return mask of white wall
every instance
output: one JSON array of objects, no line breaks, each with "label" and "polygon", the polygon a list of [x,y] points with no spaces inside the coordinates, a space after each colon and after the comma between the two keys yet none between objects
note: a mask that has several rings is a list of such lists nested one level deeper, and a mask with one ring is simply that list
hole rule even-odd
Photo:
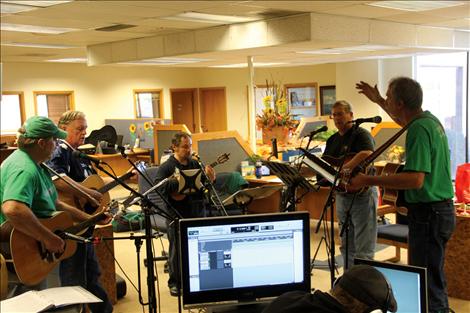
[{"label": "white wall", "polygon": [[[338,63],[336,67],[336,87],[338,100],[345,100],[349,102],[353,105],[355,118],[364,117],[371,117],[377,115],[381,115],[384,121],[391,121],[391,118],[377,105],[371,102],[363,95],[358,93],[355,87],[356,83],[363,80],[373,86],[377,84],[379,90],[385,99],[389,79],[399,76],[406,76],[413,77],[413,62],[412,57],[401,58],[377,60],[358,61],[354,62]],[[364,124],[363,127],[369,129],[374,124]]]}]

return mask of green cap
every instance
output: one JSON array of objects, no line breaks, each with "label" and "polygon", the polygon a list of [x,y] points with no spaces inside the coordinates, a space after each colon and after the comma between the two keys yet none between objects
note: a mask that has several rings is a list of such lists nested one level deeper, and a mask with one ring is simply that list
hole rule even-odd
[{"label": "green cap", "polygon": [[25,133],[21,135],[27,138],[33,139],[44,138],[48,138],[52,137],[57,138],[64,139],[67,137],[67,133],[56,126],[49,118],[41,116],[33,116],[26,121],[23,126],[25,130]]}]

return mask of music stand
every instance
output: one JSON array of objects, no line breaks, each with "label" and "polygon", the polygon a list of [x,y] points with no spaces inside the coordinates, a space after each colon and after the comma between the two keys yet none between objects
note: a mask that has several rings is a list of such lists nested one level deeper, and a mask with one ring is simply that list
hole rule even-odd
[{"label": "music stand", "polygon": [[[310,191],[315,191],[315,189],[300,173],[297,169],[293,167],[286,163],[275,162],[269,161],[263,161],[264,164],[269,168],[270,172],[280,178],[283,183],[287,186],[287,195],[286,200],[285,211],[295,211],[295,205],[299,202],[302,197]],[[296,194],[296,189],[299,187],[305,188],[306,192],[302,196],[297,199]]]},{"label": "music stand", "polygon": [[275,192],[281,189],[283,187],[279,185],[269,185],[267,186],[263,186],[251,188],[243,189],[236,192],[228,197],[223,201],[223,205],[228,206],[226,205],[235,204],[242,208],[242,213],[246,215],[246,210],[248,206],[254,200],[262,199],[271,196]]}]

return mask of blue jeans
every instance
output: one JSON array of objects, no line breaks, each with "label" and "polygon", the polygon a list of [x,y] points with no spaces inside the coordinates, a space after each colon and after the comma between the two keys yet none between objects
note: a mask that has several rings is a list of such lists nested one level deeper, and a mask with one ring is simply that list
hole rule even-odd
[{"label": "blue jeans", "polygon": [[454,231],[456,222],[455,213],[452,201],[447,202],[422,204],[408,204],[409,234],[408,242],[409,250],[409,264],[427,268],[428,294],[428,305],[430,313],[437,312],[447,312],[448,305],[447,286],[444,271],[444,261],[446,244]]},{"label": "blue jeans", "polygon": [[105,290],[99,283],[100,269],[96,257],[94,246],[90,244],[77,243],[77,249],[75,254],[71,257],[60,262],[60,277],[62,286],[72,286],[79,285],[104,301],[97,303],[93,303],[87,304],[93,313],[109,313],[114,310]]},{"label": "blue jeans", "polygon": [[[378,193],[376,187],[372,187],[362,194],[357,194],[350,211],[350,221],[348,229],[348,244],[347,263],[346,260],[346,230],[341,237],[341,245],[340,249],[346,269],[350,268],[354,264],[353,261],[355,257],[359,258],[372,259],[374,258],[377,234],[377,219],[376,214]],[[347,214],[354,196],[353,194],[343,193],[336,193],[336,209],[339,220],[340,230],[345,222]]]}]

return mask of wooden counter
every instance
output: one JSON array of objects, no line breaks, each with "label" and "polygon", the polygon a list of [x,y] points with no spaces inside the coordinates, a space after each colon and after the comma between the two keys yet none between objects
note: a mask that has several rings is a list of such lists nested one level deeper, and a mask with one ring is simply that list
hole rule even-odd
[{"label": "wooden counter", "polygon": [[[296,211],[309,211],[311,219],[319,219],[323,210],[330,188],[323,187],[322,186],[318,192],[312,191],[306,194],[296,206]],[[248,206],[248,213],[268,213],[279,212],[279,208],[281,199],[281,192],[279,191],[268,197],[263,199],[255,200]],[[254,187],[268,184],[271,185],[284,185],[276,176],[270,175],[272,176],[265,176],[260,179],[249,176],[244,178],[250,183],[250,186]],[[297,192],[298,196],[304,195],[305,190],[300,187]],[[327,215],[327,221],[330,217],[329,213]],[[337,219],[335,211],[335,222]]]},{"label": "wooden counter", "polygon": [[[101,271],[100,282],[104,289],[105,289],[112,304],[114,304],[117,302],[116,289],[116,279],[114,253],[114,243],[111,239],[107,241],[103,241],[95,246],[95,250],[100,267]],[[98,237],[113,237],[113,229],[111,224],[103,226],[96,226],[94,231],[93,236]]]},{"label": "wooden counter", "polygon": [[[118,177],[124,174],[131,168],[129,161],[123,157],[119,152],[115,154],[98,154],[90,155],[100,160],[109,164]],[[148,161],[150,153],[149,151],[136,152],[127,153],[127,156],[134,162],[139,160]],[[105,177],[108,175],[103,172],[98,170],[97,171],[99,175]],[[107,170],[109,168],[103,167]]]},{"label": "wooden counter", "polygon": [[470,300],[470,260],[469,256],[470,246],[470,216],[457,215],[456,228],[452,236],[447,244],[444,268],[447,280],[448,296],[461,299]]}]

